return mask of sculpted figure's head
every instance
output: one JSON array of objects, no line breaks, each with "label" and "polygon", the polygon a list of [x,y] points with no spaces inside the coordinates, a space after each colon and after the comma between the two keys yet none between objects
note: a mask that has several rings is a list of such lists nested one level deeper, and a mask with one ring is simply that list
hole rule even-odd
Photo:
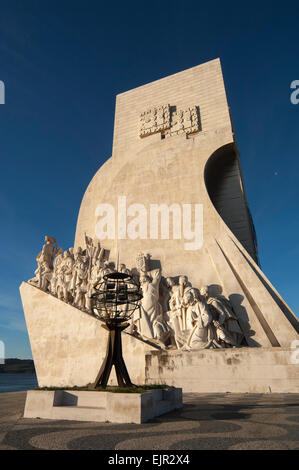
[{"label": "sculpted figure's head", "polygon": [[56,243],[56,239],[53,237],[49,236],[45,236],[45,240],[47,244],[54,244]]},{"label": "sculpted figure's head", "polygon": [[179,279],[179,284],[184,286],[185,285],[186,285],[188,281],[188,277],[186,276],[180,276]]},{"label": "sculpted figure's head", "polygon": [[189,290],[191,291],[195,301],[196,299],[197,301],[200,300],[200,294],[198,289],[193,287]]},{"label": "sculpted figure's head", "polygon": [[38,255],[38,258],[37,258],[40,263],[42,263],[46,261],[46,258],[44,254],[42,252],[39,257]]},{"label": "sculpted figure's head", "polygon": [[167,277],[169,278],[166,278],[166,283],[169,288],[171,288],[175,285],[174,281],[171,277]]},{"label": "sculpted figure's head", "polygon": [[200,295],[207,299],[209,296],[209,291],[208,286],[205,286],[201,287],[200,291]]},{"label": "sculpted figure's head", "polygon": [[192,304],[194,301],[194,296],[192,291],[190,290],[189,290],[185,292],[183,299],[185,305]]},{"label": "sculpted figure's head", "polygon": [[145,275],[141,275],[140,279],[140,283],[141,285],[144,284],[148,282],[150,282],[150,280],[149,276],[148,276],[144,274]]}]

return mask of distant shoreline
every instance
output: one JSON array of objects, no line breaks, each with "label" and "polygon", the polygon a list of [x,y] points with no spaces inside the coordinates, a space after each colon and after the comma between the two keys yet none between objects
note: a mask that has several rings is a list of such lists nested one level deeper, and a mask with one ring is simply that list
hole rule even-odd
[{"label": "distant shoreline", "polygon": [[31,359],[27,359],[7,358],[9,359],[5,359],[5,363],[0,365],[0,374],[13,373],[31,373],[31,374],[35,373],[35,369],[33,360]]},{"label": "distant shoreline", "polygon": [[15,373],[20,374],[35,374],[35,370],[31,370],[27,369],[29,370],[0,370],[0,374],[11,374]]}]

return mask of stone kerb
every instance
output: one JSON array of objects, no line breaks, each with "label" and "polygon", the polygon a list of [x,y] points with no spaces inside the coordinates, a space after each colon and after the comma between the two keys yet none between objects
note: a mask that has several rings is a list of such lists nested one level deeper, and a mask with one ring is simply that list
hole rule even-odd
[{"label": "stone kerb", "polygon": [[68,420],[89,421],[103,422],[106,421],[118,423],[135,423],[139,424],[147,421],[157,416],[182,407],[182,389],[177,389],[172,388],[168,389],[149,390],[144,393],[116,393],[101,391],[79,391],[57,390],[50,391],[40,390],[36,390],[28,391],[25,405],[24,418],[64,419]]}]

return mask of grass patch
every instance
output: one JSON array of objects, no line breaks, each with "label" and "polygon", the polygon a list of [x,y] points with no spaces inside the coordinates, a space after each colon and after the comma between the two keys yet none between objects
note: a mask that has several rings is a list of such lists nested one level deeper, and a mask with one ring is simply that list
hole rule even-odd
[{"label": "grass patch", "polygon": [[143,385],[131,387],[108,386],[105,388],[99,388],[95,389],[91,388],[90,384],[82,387],[73,386],[75,387],[37,387],[33,390],[42,391],[56,391],[60,390],[69,391],[95,391],[100,392],[123,393],[144,393],[151,390],[160,389],[167,389],[172,387],[165,384],[161,385]]}]

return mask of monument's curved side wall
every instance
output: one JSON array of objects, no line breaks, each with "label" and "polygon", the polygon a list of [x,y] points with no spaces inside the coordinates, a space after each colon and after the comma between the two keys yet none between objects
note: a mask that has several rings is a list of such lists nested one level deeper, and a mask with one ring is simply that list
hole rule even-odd
[{"label": "monument's curved side wall", "polygon": [[226,224],[255,261],[258,262],[257,248],[255,238],[255,231],[252,222],[242,181],[241,169],[235,145],[228,145],[219,149],[211,156],[207,162],[205,170],[205,179],[208,192],[212,202],[219,214]]}]

